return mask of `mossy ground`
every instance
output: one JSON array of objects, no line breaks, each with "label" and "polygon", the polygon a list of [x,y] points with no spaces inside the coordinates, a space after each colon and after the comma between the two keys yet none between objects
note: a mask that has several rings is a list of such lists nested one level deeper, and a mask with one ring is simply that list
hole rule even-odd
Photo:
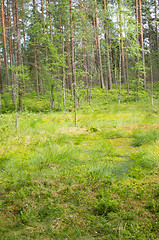
[{"label": "mossy ground", "polygon": [[109,103],[101,99],[97,104],[87,104],[79,109],[77,115],[77,128],[74,127],[74,112],[27,112],[18,113],[18,127],[16,132],[14,113],[0,114],[0,224],[0,240],[45,239],[80,239],[84,240],[99,239],[113,240],[118,239],[122,240],[131,239],[150,239],[154,240],[158,239],[159,215],[159,181],[158,177],[159,161],[159,105],[155,104],[153,108],[149,103],[142,102],[136,103]]}]

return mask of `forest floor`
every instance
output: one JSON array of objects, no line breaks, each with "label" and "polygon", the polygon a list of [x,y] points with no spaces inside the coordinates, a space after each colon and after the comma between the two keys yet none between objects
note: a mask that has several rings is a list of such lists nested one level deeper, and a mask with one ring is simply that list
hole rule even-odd
[{"label": "forest floor", "polygon": [[152,106],[147,103],[116,103],[93,107],[88,105],[77,112],[77,127],[74,127],[74,112],[68,112],[36,112],[24,112],[18,113],[18,127],[16,132],[15,126],[15,113],[0,114],[0,240],[18,240],[35,239],[40,240],[57,239],[75,239],[84,240],[99,239],[114,240],[139,239],[143,240],[148,239],[157,240],[159,223],[159,180],[158,176],[159,170],[159,105]]}]

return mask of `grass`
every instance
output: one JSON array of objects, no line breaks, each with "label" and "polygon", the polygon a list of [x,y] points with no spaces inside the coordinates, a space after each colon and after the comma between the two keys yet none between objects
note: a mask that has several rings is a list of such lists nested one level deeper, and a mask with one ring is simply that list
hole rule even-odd
[{"label": "grass", "polygon": [[75,129],[73,112],[27,112],[18,113],[18,128],[16,133],[14,118],[14,113],[5,113],[0,115],[0,234],[0,240],[35,239],[80,239],[84,240],[99,239],[118,239],[122,240],[131,239],[158,239],[159,209],[159,183],[158,179],[159,159],[159,109],[158,105],[151,106],[147,103],[124,103],[120,104],[114,103],[110,104],[98,100],[98,104],[82,106],[78,111],[78,125]]}]

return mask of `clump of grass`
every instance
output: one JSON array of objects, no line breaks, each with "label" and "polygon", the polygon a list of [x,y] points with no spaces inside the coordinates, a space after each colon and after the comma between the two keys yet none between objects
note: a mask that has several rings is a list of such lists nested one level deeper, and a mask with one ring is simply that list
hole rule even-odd
[{"label": "clump of grass", "polygon": [[152,169],[157,168],[158,162],[158,160],[157,160],[152,152],[147,150],[142,150],[136,153],[132,153],[130,157],[133,161],[135,166],[138,166],[144,169],[150,170],[154,170]]},{"label": "clump of grass", "polygon": [[100,200],[96,200],[96,204],[94,208],[94,213],[98,215],[107,216],[109,212],[110,213],[113,212],[117,212],[119,203],[118,202],[117,200],[112,199],[109,197],[105,198],[107,197],[103,198],[105,197],[101,198]]},{"label": "clump of grass", "polygon": [[132,146],[137,147],[139,147],[143,145],[146,145],[155,143],[159,138],[159,131],[149,130],[151,131],[145,131],[145,132],[140,130],[139,131],[135,131],[132,136],[134,139],[132,143]]},{"label": "clump of grass", "polygon": [[157,213],[158,215],[159,211],[159,202],[153,198],[154,199],[149,200],[148,204],[146,206],[147,210],[148,209],[153,213]]},{"label": "clump of grass", "polygon": [[112,168],[111,170],[110,166],[103,165],[99,165],[97,166],[96,166],[90,169],[89,172],[89,176],[93,178],[92,179],[98,178],[98,180],[101,176],[104,177],[102,176],[106,177],[110,176],[112,172]]}]

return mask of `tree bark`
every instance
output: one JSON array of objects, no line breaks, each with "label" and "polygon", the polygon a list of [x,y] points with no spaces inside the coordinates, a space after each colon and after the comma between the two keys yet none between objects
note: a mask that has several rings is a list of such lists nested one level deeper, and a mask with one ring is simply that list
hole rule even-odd
[{"label": "tree bark", "polygon": [[122,77],[124,84],[126,81],[125,67],[125,63],[124,50],[123,35],[122,19],[121,12],[121,4],[120,0],[118,0],[119,15],[119,19],[120,35],[120,40],[121,50],[122,66],[122,71],[123,79]]},{"label": "tree bark", "polygon": [[71,33],[71,45],[72,61],[72,74],[73,78],[74,90],[74,99],[75,115],[75,128],[77,125],[77,121],[76,112],[78,104],[77,94],[76,89],[76,73],[75,62],[74,47],[74,41],[73,26],[72,8],[72,0],[70,0],[70,17]]},{"label": "tree bark", "polygon": [[128,53],[126,49],[126,74],[127,88],[127,92],[129,96],[129,75],[128,62]]},{"label": "tree bark", "polygon": [[155,25],[156,39],[156,48],[158,55],[157,53],[158,57],[158,66],[159,64],[159,50],[158,37],[158,28],[157,15],[157,5],[156,0],[155,0],[154,5],[155,3]]},{"label": "tree bark", "polygon": [[[36,89],[38,96],[38,100],[39,98],[39,86],[38,73],[38,69],[37,58],[37,54],[36,43],[35,36],[33,36],[33,40],[34,52],[34,63],[35,75],[35,79]],[[34,19],[37,19],[36,18],[36,4],[35,0],[33,0],[33,11]],[[34,20],[35,23],[36,20],[35,20]]]},{"label": "tree bark", "polygon": [[150,21],[151,16],[150,15],[150,9],[149,11],[149,22],[148,20],[149,28],[149,36],[150,50],[150,65],[151,79],[151,103],[153,106],[153,81],[154,83],[153,74],[153,70],[152,55],[152,29]]},{"label": "tree bark", "polygon": [[[19,21],[18,6],[18,2],[19,1],[15,0],[15,4],[16,20],[17,36],[17,52],[18,66],[21,66],[22,68],[22,62],[21,47],[20,32],[19,25]],[[22,80],[20,76],[18,83],[18,89],[19,87],[18,92],[19,106],[19,110],[22,111],[23,109],[23,104],[22,97],[23,93],[22,88]]]},{"label": "tree bark", "polygon": [[11,27],[11,21],[10,6],[10,2],[11,1],[7,0],[7,9],[8,25],[8,29],[9,45],[9,49],[10,63],[11,71],[10,69],[11,73],[11,78],[12,94],[12,101],[14,106],[15,104],[15,95],[14,91],[15,87],[14,84],[15,86],[14,80],[14,76],[12,68],[13,63],[12,58],[12,42]]},{"label": "tree bark", "polygon": [[51,19],[51,15],[50,6],[51,8],[50,4],[50,0],[48,0],[49,14],[49,23],[50,29],[50,33],[51,43],[53,39],[52,36],[52,28]]},{"label": "tree bark", "polygon": [[62,40],[63,46],[62,47],[63,61],[63,99],[64,109],[66,112],[66,81],[65,66],[65,54],[64,49],[65,51],[65,46],[64,35]]},{"label": "tree bark", "polygon": [[71,62],[70,51],[70,47],[69,34],[66,34],[66,48],[67,54],[66,58],[67,68],[67,88],[72,91],[72,77]]},{"label": "tree bark", "polygon": [[1,55],[0,58],[0,94],[2,95],[3,94],[3,90],[2,77],[2,72],[1,59]]},{"label": "tree bark", "polygon": [[99,57],[98,46],[97,39],[96,26],[94,14],[93,14],[92,18],[93,24],[95,35],[95,41],[96,51],[97,65],[98,67],[99,63]]},{"label": "tree bark", "polygon": [[2,105],[1,101],[3,92],[2,81],[2,74],[1,61],[1,55],[0,57],[0,111],[2,109]]},{"label": "tree bark", "polygon": [[[99,60],[99,64],[100,70],[99,68],[100,74],[100,78],[101,88],[104,88],[104,83],[103,72],[102,61],[101,54],[100,43],[99,34],[97,34],[97,44],[98,48]],[[98,1],[94,0],[95,2],[95,18],[96,26],[97,30],[99,28],[98,24],[97,9],[97,2]]]},{"label": "tree bark", "polygon": [[[86,42],[85,33],[83,37],[82,37],[83,53],[83,68],[85,73],[85,77],[84,86],[87,90],[87,101],[89,101],[89,97],[88,86],[89,88],[88,83],[88,74],[87,61],[87,57]],[[86,28],[85,23],[83,17],[83,12],[85,16],[85,14],[84,10],[85,10],[83,6],[82,0],[80,0],[80,6],[81,14],[82,30],[84,32]]]},{"label": "tree bark", "polygon": [[6,84],[9,85],[9,77],[8,64],[7,55],[6,40],[6,34],[5,19],[5,15],[4,4],[4,0],[1,0],[1,20],[2,34],[3,50],[4,59],[5,67],[5,74]]},{"label": "tree bark", "polygon": [[[108,89],[111,90],[112,90],[112,80],[111,71],[110,60],[109,45],[109,33],[108,29],[107,18],[104,22],[105,34],[106,45],[107,53],[107,60],[108,76]],[[107,11],[108,11],[107,4],[107,0],[103,0],[103,6],[105,14],[106,19],[108,14]]]},{"label": "tree bark", "polygon": [[13,28],[14,42],[14,63],[15,67],[16,67],[18,63],[17,62],[17,39],[16,26],[16,22],[15,11],[14,0],[12,0],[12,8],[13,22]]},{"label": "tree bark", "polygon": [[142,11],[141,0],[136,0],[136,6],[137,20],[138,36],[139,42],[142,49],[141,52],[142,61],[143,69],[143,73],[142,75],[144,88],[146,91],[146,76],[145,61],[144,47],[143,36],[143,30],[142,15]]},{"label": "tree bark", "polygon": [[41,7],[42,17],[43,27],[43,31],[45,35],[45,24],[44,15],[44,11],[43,0],[41,0]]}]

